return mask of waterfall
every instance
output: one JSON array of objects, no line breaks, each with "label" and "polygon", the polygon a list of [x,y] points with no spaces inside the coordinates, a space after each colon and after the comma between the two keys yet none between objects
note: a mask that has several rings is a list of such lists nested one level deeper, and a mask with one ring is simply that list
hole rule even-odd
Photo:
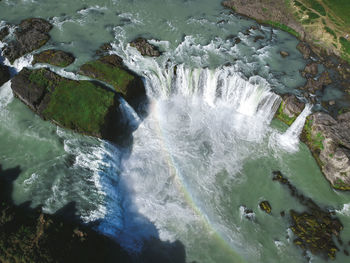
[{"label": "waterfall", "polygon": [[298,151],[299,141],[299,137],[303,129],[307,116],[312,113],[311,108],[312,110],[313,105],[309,104],[306,104],[304,109],[301,113],[284,134],[279,134],[276,138],[277,141],[280,146],[285,150],[289,152],[294,152]]}]

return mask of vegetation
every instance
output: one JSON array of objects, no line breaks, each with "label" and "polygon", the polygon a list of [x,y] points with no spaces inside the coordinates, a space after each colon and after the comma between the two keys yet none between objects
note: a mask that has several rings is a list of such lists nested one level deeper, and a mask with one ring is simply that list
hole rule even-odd
[{"label": "vegetation", "polygon": [[291,28],[286,25],[276,22],[268,20],[266,21],[262,21],[262,23],[265,23],[273,26],[289,33],[293,35],[298,38],[300,37],[300,34],[293,29]]},{"label": "vegetation", "polygon": [[332,184],[335,189],[342,190],[350,190],[350,185],[346,184],[342,179],[338,178],[337,179],[337,180]]},{"label": "vegetation", "polygon": [[59,67],[66,67],[73,63],[75,59],[73,55],[69,53],[59,50],[46,50],[42,52],[34,55],[33,62],[32,64],[39,63],[44,63],[53,65]]},{"label": "vegetation", "polygon": [[54,90],[51,96],[50,102],[45,110],[44,109],[43,116],[47,119],[51,119],[63,126],[81,132],[89,134],[97,135],[101,134],[101,128],[103,125],[110,108],[114,106],[114,94],[111,92],[95,85],[88,81],[73,81],[65,79],[67,80],[62,80]]},{"label": "vegetation", "polygon": [[275,117],[289,126],[294,122],[297,117],[298,116],[290,117],[286,114],[284,112],[285,103],[282,101],[276,114]]},{"label": "vegetation", "polygon": [[99,60],[95,61],[89,62],[85,64],[80,68],[84,75],[90,76],[105,82],[113,86],[117,92],[122,93],[120,94],[126,95],[128,90],[128,84],[136,78],[133,75],[121,67],[119,66],[112,66]]}]

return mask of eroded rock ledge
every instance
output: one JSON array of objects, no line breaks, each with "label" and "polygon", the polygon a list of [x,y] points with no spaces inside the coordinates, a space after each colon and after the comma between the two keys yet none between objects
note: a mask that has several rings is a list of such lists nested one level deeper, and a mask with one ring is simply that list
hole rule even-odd
[{"label": "eroded rock ledge", "polygon": [[118,108],[119,102],[116,93],[101,85],[90,81],[77,81],[65,78],[58,75],[45,68],[33,70],[24,68],[17,76],[12,79],[12,88],[14,95],[18,98],[37,114],[45,120],[49,120],[58,125],[80,133],[105,139],[114,140],[120,130],[118,126],[120,119]]},{"label": "eroded rock ledge", "polygon": [[37,18],[30,18],[22,21],[18,26],[14,34],[14,39],[7,44],[3,51],[3,55],[12,63],[18,58],[39,48],[46,44],[50,38],[48,32],[52,29],[52,25],[47,21],[43,19]]}]

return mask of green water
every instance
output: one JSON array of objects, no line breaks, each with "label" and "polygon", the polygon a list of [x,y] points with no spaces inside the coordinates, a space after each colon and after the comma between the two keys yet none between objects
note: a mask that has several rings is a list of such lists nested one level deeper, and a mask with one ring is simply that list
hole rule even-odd
[{"label": "green water", "polygon": [[[294,91],[305,82],[298,73],[306,64],[296,47],[298,41],[286,33],[264,27],[250,30],[250,35],[242,34],[256,22],[237,17],[222,8],[219,1],[200,0],[186,1],[137,0],[133,1],[17,1],[5,0],[0,3],[0,20],[13,23],[32,16],[49,19],[54,25],[48,45],[42,48],[56,47],[73,53],[77,58],[76,62],[60,74],[71,76],[80,65],[92,58],[100,45],[106,42],[113,42],[114,52],[121,56],[130,68],[144,77],[151,105],[148,116],[141,122],[136,118],[136,129],[133,134],[133,144],[129,147],[114,146],[104,141],[75,134],[43,121],[12,96],[9,83],[0,88],[0,162],[5,169],[19,165],[22,171],[14,186],[13,198],[17,204],[32,200],[32,206],[43,205],[44,211],[52,213],[72,201],[76,202],[78,215],[86,222],[100,220],[99,230],[114,237],[129,249],[138,250],[143,239],[153,235],[169,241],[179,240],[184,244],[188,261],[211,262],[306,262],[301,250],[294,246],[288,214],[289,209],[304,210],[282,185],[272,181],[272,171],[279,170],[303,193],[325,208],[340,210],[337,214],[344,226],[342,237],[345,244],[350,240],[350,210],[343,209],[343,205],[350,203],[350,194],[331,190],[306,146],[300,143],[298,152],[289,153],[271,142],[274,134],[283,132],[288,128],[276,121],[269,122],[274,110],[270,103],[263,108],[262,94],[273,100],[278,100],[269,89],[279,92]],[[126,43],[139,36],[150,38],[164,52],[160,58],[143,58]],[[261,200],[268,200],[272,206],[272,215],[268,215],[259,209],[258,205]],[[253,210],[256,219],[247,220],[239,210],[242,205]],[[222,88],[223,98],[215,98],[215,85]],[[335,262],[345,262],[349,259],[340,251]],[[193,84],[197,75],[204,79],[198,87]],[[238,36],[243,40],[235,46],[231,36]],[[282,49],[291,55],[284,60],[279,54]],[[175,65],[179,65],[177,77],[171,74]],[[31,58],[27,58],[15,65],[27,65]],[[126,117],[133,119],[133,112],[126,108]],[[254,42],[255,35],[263,35],[265,39]],[[313,256],[312,262],[324,262],[320,257]],[[224,79],[231,79],[232,83],[222,85]],[[279,215],[283,209],[286,213],[285,218]],[[244,97],[245,89],[251,92]]]}]

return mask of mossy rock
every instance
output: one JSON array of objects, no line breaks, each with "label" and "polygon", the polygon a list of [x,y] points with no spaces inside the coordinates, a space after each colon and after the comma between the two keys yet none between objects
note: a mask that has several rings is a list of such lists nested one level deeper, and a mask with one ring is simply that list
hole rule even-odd
[{"label": "mossy rock", "polygon": [[261,203],[260,201],[259,207],[264,211],[269,214],[270,214],[272,210],[271,206],[268,201],[262,201]]},{"label": "mossy rock", "polygon": [[73,63],[75,59],[73,55],[70,53],[59,50],[56,50],[52,49],[50,50],[46,50],[40,53],[34,55],[33,61],[32,64],[40,63],[44,63],[52,65],[59,67],[66,67]]},{"label": "mossy rock", "polygon": [[120,118],[118,108],[119,102],[116,93],[100,85],[90,81],[77,81],[65,78],[58,75],[45,68],[35,70],[31,70],[24,68],[12,81],[12,89],[16,97],[20,98],[23,102],[44,119],[49,120],[60,126],[67,128],[80,133],[105,139],[113,140],[120,129],[118,123]]},{"label": "mossy rock", "polygon": [[79,74],[87,76],[91,78],[99,80],[104,82],[114,87],[115,91],[119,93],[129,102],[134,99],[145,95],[145,88],[142,79],[134,73],[124,67],[122,59],[116,55],[107,55],[109,56],[104,56],[97,60],[89,62],[81,66]]}]

